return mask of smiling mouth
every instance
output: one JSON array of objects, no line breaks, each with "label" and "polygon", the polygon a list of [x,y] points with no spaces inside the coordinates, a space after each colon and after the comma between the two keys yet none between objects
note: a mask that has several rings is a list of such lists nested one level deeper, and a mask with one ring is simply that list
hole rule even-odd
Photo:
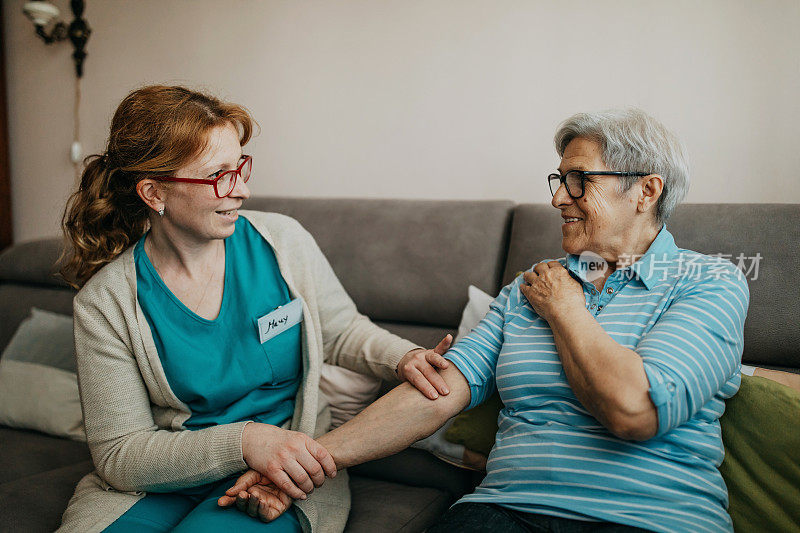
[{"label": "smiling mouth", "polygon": [[568,224],[573,223],[579,221],[583,220],[582,219],[577,217],[562,217],[564,221],[565,224]]},{"label": "smiling mouth", "polygon": [[237,207],[236,209],[232,209],[224,211],[216,211],[216,213],[226,216],[231,216],[237,213],[238,209]]}]

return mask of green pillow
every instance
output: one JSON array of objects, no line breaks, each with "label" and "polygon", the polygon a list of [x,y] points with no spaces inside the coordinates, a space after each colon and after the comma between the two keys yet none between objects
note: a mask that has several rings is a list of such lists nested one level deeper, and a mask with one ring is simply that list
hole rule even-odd
[{"label": "green pillow", "polygon": [[[720,470],[729,491],[730,501],[729,509],[736,531],[800,531],[800,392],[769,379],[742,375],[742,382],[738,393],[726,402],[726,410],[720,420],[726,454]],[[468,449],[487,456],[495,441],[498,414],[503,405],[497,393],[492,397],[483,404],[457,416],[445,436],[446,440],[463,445]]]},{"label": "green pillow", "polygon": [[730,503],[729,509],[736,531],[800,531],[800,392],[769,379],[743,375],[740,390],[734,397],[726,402],[726,410],[720,420],[726,455],[720,469],[729,491]]},{"label": "green pillow", "polygon": [[487,456],[495,442],[495,438],[498,427],[497,421],[499,413],[503,406],[500,396],[496,391],[491,397],[481,404],[456,416],[451,426],[445,433],[445,440],[453,443],[462,445],[469,450]]}]

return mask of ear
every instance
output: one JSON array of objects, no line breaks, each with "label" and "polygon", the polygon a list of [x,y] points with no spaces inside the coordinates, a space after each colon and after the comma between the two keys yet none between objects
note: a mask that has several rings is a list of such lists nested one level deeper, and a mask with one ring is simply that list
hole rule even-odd
[{"label": "ear", "polygon": [[142,179],[137,183],[136,188],[137,193],[142,200],[152,209],[156,212],[164,208],[166,192],[165,189],[160,182],[150,179]]},{"label": "ear", "polygon": [[641,213],[652,212],[655,216],[655,210],[659,199],[663,191],[663,186],[664,182],[662,177],[657,174],[651,174],[644,177],[640,183],[640,193],[637,202],[637,211]]}]

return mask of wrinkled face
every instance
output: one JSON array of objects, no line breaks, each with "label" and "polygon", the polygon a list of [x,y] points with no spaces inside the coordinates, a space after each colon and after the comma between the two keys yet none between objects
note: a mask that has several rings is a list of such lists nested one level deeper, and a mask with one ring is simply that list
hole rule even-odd
[{"label": "wrinkled face", "polygon": [[[619,254],[625,253],[635,224],[640,224],[634,218],[636,214],[636,186],[625,193],[619,193],[619,178],[615,176],[586,176],[584,197],[577,199],[570,198],[563,183],[553,196],[552,205],[561,211],[563,221],[562,228],[562,247],[567,253],[577,255],[585,251],[595,252],[610,262],[615,262]],[[601,171],[616,170],[607,167],[602,159],[602,147],[595,141],[583,138],[575,138],[567,145],[558,170],[562,175],[571,170],[590,170]]]},{"label": "wrinkled face", "polygon": [[[244,200],[251,196],[248,187],[241,179],[237,179],[235,188],[229,196],[224,198],[217,198],[212,185],[171,182],[165,192],[163,223],[183,238],[198,242],[225,238],[231,235],[235,228],[234,224],[238,217],[238,209]],[[237,169],[242,153],[237,130],[232,124],[228,123],[210,130],[207,150],[174,173],[175,177],[213,180],[221,171]]]}]

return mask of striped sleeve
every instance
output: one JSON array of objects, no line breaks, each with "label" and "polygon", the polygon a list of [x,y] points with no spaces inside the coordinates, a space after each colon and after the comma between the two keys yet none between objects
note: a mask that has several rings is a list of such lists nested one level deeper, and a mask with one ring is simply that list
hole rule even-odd
[{"label": "striped sleeve", "polygon": [[505,319],[505,312],[511,290],[519,285],[517,280],[503,288],[499,295],[490,305],[488,313],[474,329],[447,352],[444,357],[452,362],[466,378],[469,384],[471,396],[470,403],[466,409],[470,409],[482,403],[492,395],[496,389],[495,377],[497,361],[504,341],[503,327]]},{"label": "striped sleeve", "polygon": [[650,386],[649,394],[657,410],[658,420],[658,437],[679,426],[691,418],[722,389],[725,384],[737,374],[743,348],[743,328],[749,301],[749,291],[744,277],[738,269],[727,261],[720,276],[720,263],[714,263],[708,271],[687,283],[654,325],[637,346],[636,351],[642,358]]}]

